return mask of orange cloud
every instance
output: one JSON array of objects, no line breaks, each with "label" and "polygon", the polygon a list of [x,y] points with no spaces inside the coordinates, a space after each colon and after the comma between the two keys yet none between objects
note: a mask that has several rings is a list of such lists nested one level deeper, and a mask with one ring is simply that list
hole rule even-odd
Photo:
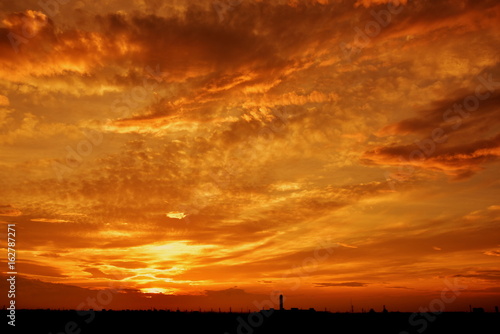
[{"label": "orange cloud", "polygon": [[[105,3],[60,5],[58,15],[20,3],[3,5],[0,34],[20,36],[17,52],[7,37],[0,41],[0,148],[0,184],[2,228],[14,222],[19,231],[20,279],[26,307],[75,308],[87,296],[120,286],[108,308],[196,307],[254,307],[253,301],[269,298],[271,291],[283,290],[298,307],[331,307],[342,311],[353,296],[368,309],[387,297],[397,309],[413,311],[441,291],[445,279],[460,278],[471,287],[463,296],[491,303],[497,297],[498,205],[497,169],[500,152],[498,93],[498,2],[465,0],[457,7],[444,2],[405,2],[404,9],[382,28],[381,13],[397,1],[245,1],[220,16],[212,4],[190,1],[128,3],[110,0]],[[358,34],[375,21],[381,28],[367,40]],[[343,46],[360,48],[349,60]]]},{"label": "orange cloud", "polygon": [[0,208],[0,215],[3,216],[11,216],[13,217],[22,215],[22,212],[19,210],[10,205],[1,205]]}]

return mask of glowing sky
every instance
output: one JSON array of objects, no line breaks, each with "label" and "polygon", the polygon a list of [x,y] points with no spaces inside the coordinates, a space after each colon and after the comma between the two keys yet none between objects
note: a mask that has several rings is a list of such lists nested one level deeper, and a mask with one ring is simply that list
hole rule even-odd
[{"label": "glowing sky", "polygon": [[[413,310],[426,305],[453,281],[462,286],[459,298],[445,307],[450,310],[465,310],[470,303],[491,307],[500,300],[500,195],[499,168],[500,146],[500,3],[495,0],[415,0],[411,1],[365,0],[117,1],[48,1],[48,6],[29,0],[0,3],[0,216],[2,241],[6,236],[6,223],[17,223],[18,277],[23,294],[18,301],[25,307],[75,307],[101,289],[121,287],[105,308],[180,308],[254,307],[278,289],[286,294],[288,307],[315,307],[346,311],[352,299],[356,307]],[[0,261],[1,271],[7,271],[5,256]]]}]

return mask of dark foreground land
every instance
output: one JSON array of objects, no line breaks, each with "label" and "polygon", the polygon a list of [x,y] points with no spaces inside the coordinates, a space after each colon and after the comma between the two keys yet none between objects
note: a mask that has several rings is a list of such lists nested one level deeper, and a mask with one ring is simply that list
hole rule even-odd
[{"label": "dark foreground land", "polygon": [[364,333],[404,334],[424,333],[428,334],[465,333],[477,334],[488,333],[500,333],[500,313],[443,313],[438,315],[430,314],[394,313],[335,313],[300,311],[282,311],[251,313],[176,312],[160,311],[83,311],[79,313],[74,311],[34,310],[17,310],[15,317],[15,331],[8,323],[7,311],[1,310],[2,328],[9,328],[1,333],[51,334],[88,334],[155,333],[184,333],[249,334],[272,333]]}]

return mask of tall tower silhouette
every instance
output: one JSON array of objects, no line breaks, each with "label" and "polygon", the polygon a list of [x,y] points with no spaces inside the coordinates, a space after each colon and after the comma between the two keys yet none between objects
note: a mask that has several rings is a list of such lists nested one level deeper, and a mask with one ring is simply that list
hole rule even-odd
[{"label": "tall tower silhouette", "polygon": [[279,297],[280,303],[280,310],[284,310],[283,300],[283,296],[282,293]]}]

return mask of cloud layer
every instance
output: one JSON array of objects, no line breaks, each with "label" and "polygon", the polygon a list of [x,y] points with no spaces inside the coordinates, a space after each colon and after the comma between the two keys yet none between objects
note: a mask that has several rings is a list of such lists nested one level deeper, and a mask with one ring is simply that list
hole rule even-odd
[{"label": "cloud layer", "polygon": [[[197,303],[238,303],[247,308],[273,291],[284,290],[299,307],[330,306],[328,297],[355,295],[368,303],[390,293],[399,308],[412,310],[426,297],[442,290],[445,279],[458,278],[467,283],[471,298],[493,299],[498,278],[498,193],[500,69],[498,55],[500,6],[497,1],[251,1],[227,2],[223,10],[209,2],[201,4],[195,1],[137,2],[110,1],[98,4],[80,1],[48,10],[33,1],[0,5],[0,138],[1,152],[0,217],[2,224],[17,223],[18,234],[19,270],[29,292],[40,286],[59,295],[51,307],[69,307],[85,296],[118,283],[125,291],[113,308],[143,307],[148,299],[191,307]],[[25,307],[42,307],[45,297],[32,295]],[[398,302],[398,296],[408,296],[408,302]],[[340,297],[335,307],[345,307]]]}]

